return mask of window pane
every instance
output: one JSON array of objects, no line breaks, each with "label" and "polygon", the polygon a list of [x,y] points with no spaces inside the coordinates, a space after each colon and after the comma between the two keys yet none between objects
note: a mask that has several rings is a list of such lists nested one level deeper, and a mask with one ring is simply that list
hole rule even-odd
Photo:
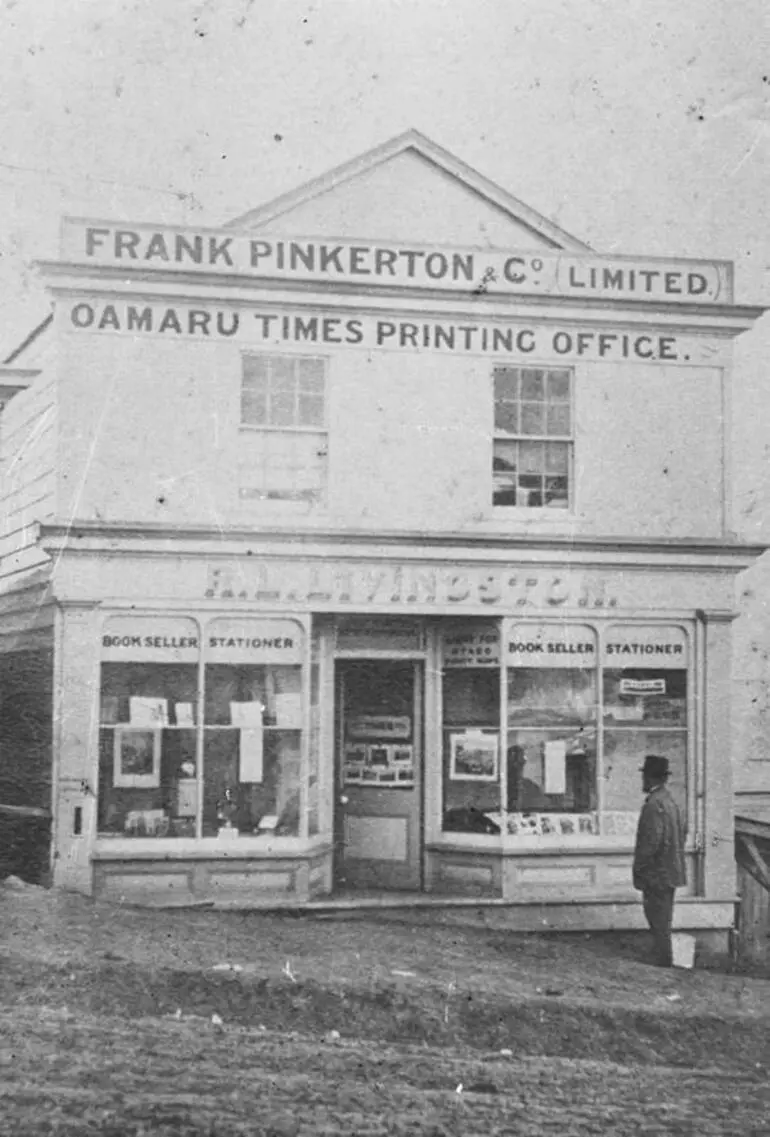
[{"label": "window pane", "polygon": [[307,394],[301,393],[299,397],[298,418],[298,424],[302,426],[322,426],[324,418],[324,406],[323,397],[312,394]]},{"label": "window pane", "polygon": [[518,481],[520,499],[519,504],[531,507],[541,507],[543,503],[543,490],[542,477],[539,475],[520,475]]},{"label": "window pane", "polygon": [[288,357],[274,356],[270,358],[270,385],[272,389],[280,388],[283,389],[293,389],[295,385],[295,361]]},{"label": "window pane", "polygon": [[264,389],[267,383],[268,365],[268,357],[248,355],[243,357],[243,380],[245,385],[255,389],[259,388]]},{"label": "window pane", "polygon": [[564,474],[568,473],[569,467],[569,446],[565,443],[547,443],[545,449],[545,469],[548,474]]},{"label": "window pane", "polygon": [[467,667],[445,668],[442,673],[443,695],[443,784],[442,829],[446,832],[459,832],[493,836],[500,833],[500,784],[499,761],[500,681],[499,667],[484,668]]},{"label": "window pane", "polygon": [[521,396],[522,400],[543,400],[545,395],[544,374],[542,370],[523,369],[521,373]]},{"label": "window pane", "polygon": [[621,670],[605,670],[603,679],[605,715],[605,721],[619,724],[667,727],[685,727],[687,723],[687,670],[627,669]]},{"label": "window pane", "polygon": [[[155,664],[139,661],[132,663],[102,663],[100,711],[98,829],[101,834],[128,837],[157,837],[194,836],[197,801],[195,794],[196,762],[197,666],[193,664]],[[148,716],[154,708],[157,725],[149,725]]]},{"label": "window pane", "polygon": [[593,628],[579,624],[551,623],[546,622],[539,624],[518,624],[511,628],[507,645],[507,652],[510,663],[508,675],[508,726],[549,728],[593,723],[596,718],[596,673],[597,651],[596,633]]},{"label": "window pane", "polygon": [[604,713],[606,722],[631,727],[647,726],[686,727],[687,694],[688,640],[684,629],[676,625],[648,625],[615,626],[608,629],[604,649]]},{"label": "window pane", "polygon": [[267,417],[267,404],[266,395],[262,392],[250,392],[244,388],[241,399],[241,422],[246,425],[265,425]]},{"label": "window pane", "polygon": [[570,396],[570,371],[552,371],[548,372],[548,376],[547,391],[549,400],[568,401]]},{"label": "window pane", "polygon": [[[597,686],[596,677],[597,644],[595,631],[588,626],[544,623],[512,626],[507,645],[508,794],[507,835],[517,838],[571,836],[595,832],[595,818],[583,817],[596,809]],[[551,813],[570,815],[562,821],[548,818]],[[537,819],[524,820],[526,813],[538,813]]]},{"label": "window pane", "polygon": [[546,477],[545,482],[545,505],[554,508],[566,508],[568,505],[568,483],[566,477]]},{"label": "window pane", "polygon": [[522,473],[526,473],[543,472],[545,463],[545,445],[541,443],[523,442],[520,445],[520,467]]},{"label": "window pane", "polygon": [[205,697],[203,836],[217,836],[224,830],[236,830],[238,835],[263,835],[267,837],[298,834],[299,820],[301,714],[300,710],[301,670],[298,666],[265,665],[211,664],[205,668]]},{"label": "window pane", "polygon": [[521,409],[521,433],[524,435],[541,435],[545,433],[546,418],[545,413],[546,409],[543,404],[527,403],[523,403]]},{"label": "window pane", "polygon": [[493,456],[493,470],[496,472],[510,472],[515,473],[517,466],[518,443],[514,442],[501,442],[497,441],[494,443]]},{"label": "window pane", "polygon": [[646,753],[665,756],[670,763],[671,776],[667,784],[685,818],[687,802],[686,767],[686,732],[604,729],[604,807],[610,816],[605,828],[610,836],[613,827],[623,820],[622,816],[613,819],[612,814],[626,815],[628,823],[626,833],[632,845],[636,821],[644,799],[641,770]]},{"label": "window pane", "polygon": [[495,406],[495,430],[502,431],[513,434],[517,434],[519,429],[519,409],[517,404],[508,402],[497,402]]},{"label": "window pane", "polygon": [[493,505],[498,506],[515,506],[518,504],[517,497],[518,497],[515,483],[515,479],[508,481],[496,478],[493,493]]},{"label": "window pane", "polygon": [[518,374],[518,370],[511,368],[496,368],[494,372],[494,393],[496,402],[501,400],[514,401],[518,398],[519,389]]},{"label": "window pane", "polygon": [[293,391],[284,389],[277,391],[271,388],[270,401],[270,424],[277,427],[294,425],[295,418],[294,395]]},{"label": "window pane", "polygon": [[[596,732],[589,733],[552,730],[542,732],[509,730],[507,761],[509,814],[548,813],[584,814],[596,810]],[[548,836],[552,831],[541,817],[531,836]],[[514,822],[514,834],[523,830],[523,819]],[[553,831],[562,832],[560,825]]]},{"label": "window pane", "polygon": [[548,407],[547,416],[547,426],[546,433],[550,435],[562,435],[569,436],[570,432],[570,408],[568,404],[556,404]]},{"label": "window pane", "polygon": [[298,363],[298,370],[300,389],[307,392],[314,392],[322,396],[324,391],[324,362],[320,359],[299,358]]}]

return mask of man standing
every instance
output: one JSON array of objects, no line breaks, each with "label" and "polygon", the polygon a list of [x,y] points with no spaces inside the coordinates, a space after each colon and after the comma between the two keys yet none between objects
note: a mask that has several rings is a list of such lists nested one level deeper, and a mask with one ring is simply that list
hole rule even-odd
[{"label": "man standing", "polygon": [[684,852],[685,831],[680,812],[666,785],[670,773],[668,759],[655,755],[646,755],[642,769],[643,789],[647,796],[639,818],[633,864],[633,883],[635,888],[642,892],[645,916],[653,935],[657,960],[660,965],[670,967],[672,963],[671,931],[675,890],[686,883]]}]

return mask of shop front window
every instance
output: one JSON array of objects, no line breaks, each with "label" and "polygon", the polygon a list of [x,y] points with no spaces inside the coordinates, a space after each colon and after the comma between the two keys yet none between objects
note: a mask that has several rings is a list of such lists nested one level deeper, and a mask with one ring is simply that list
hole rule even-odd
[{"label": "shop front window", "polygon": [[159,838],[196,835],[196,805],[199,632],[194,620],[116,617],[106,624],[102,640],[102,665],[100,702],[98,831],[102,835]]},{"label": "shop front window", "polygon": [[597,639],[594,629],[578,625],[514,625],[507,636],[507,691],[506,806],[505,833],[512,838],[550,836],[569,837],[597,832],[597,765]]},{"label": "shop front window", "polygon": [[603,832],[608,836],[629,836],[635,831],[640,805],[641,781],[640,768],[647,753],[660,754],[668,759],[671,771],[668,787],[685,815],[687,804],[687,749],[688,643],[684,629],[675,626],[630,625],[608,628],[603,653],[603,697],[604,743]]},{"label": "shop front window", "polygon": [[219,838],[299,836],[302,831],[304,710],[302,665],[305,635],[299,625],[289,620],[212,620],[205,629],[202,654],[196,622],[182,618],[116,617],[105,626],[101,685],[99,833],[106,836]]},{"label": "shop front window", "polygon": [[461,833],[492,836],[500,833],[501,809],[500,764],[500,642],[498,622],[467,620],[447,627],[443,632],[442,710],[442,831],[449,833]]}]

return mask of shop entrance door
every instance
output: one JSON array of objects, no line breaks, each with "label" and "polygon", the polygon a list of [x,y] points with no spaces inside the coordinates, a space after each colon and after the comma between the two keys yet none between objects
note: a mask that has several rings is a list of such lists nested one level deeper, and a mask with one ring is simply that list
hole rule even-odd
[{"label": "shop entrance door", "polygon": [[336,734],[335,885],[336,889],[419,890],[422,885],[421,831],[422,803],[422,730],[423,666],[421,662],[389,659],[352,659],[336,662]]}]

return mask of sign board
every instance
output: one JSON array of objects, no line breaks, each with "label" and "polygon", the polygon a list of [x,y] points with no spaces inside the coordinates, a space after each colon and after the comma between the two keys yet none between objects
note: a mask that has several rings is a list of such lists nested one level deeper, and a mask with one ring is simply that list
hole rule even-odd
[{"label": "sign board", "polygon": [[461,319],[407,316],[400,312],[376,313],[334,309],[257,306],[137,300],[96,295],[69,300],[61,305],[62,328],[77,333],[119,334],[134,337],[158,337],[169,340],[190,339],[206,342],[225,341],[258,345],[270,349],[334,347],[479,356],[533,363],[586,361],[591,362],[684,363],[717,364],[725,349],[722,343],[712,338],[679,333],[665,327],[606,324],[588,327],[565,321],[547,324],[500,318]]},{"label": "sign board", "polygon": [[197,663],[200,652],[200,638],[198,624],[189,618],[162,615],[150,616],[123,615],[110,617],[103,626],[101,638],[101,657],[105,662],[136,661],[174,663]]},{"label": "sign board", "polygon": [[442,634],[442,659],[444,668],[483,667],[497,667],[500,663],[500,632],[499,627],[489,622],[475,623],[469,621],[457,626],[445,629]]},{"label": "sign board", "polygon": [[370,714],[360,714],[349,718],[347,722],[347,734],[352,739],[366,739],[375,737],[379,739],[409,740],[411,736],[411,720],[409,716],[401,716]]},{"label": "sign board", "polygon": [[331,558],[294,560],[255,557],[226,566],[220,562],[210,565],[205,598],[227,602],[272,603],[315,610],[376,606],[414,606],[423,610],[479,608],[502,611],[537,609],[584,608],[596,611],[615,607],[616,602],[601,573],[558,573],[512,566],[488,566],[475,564],[435,567],[403,562],[336,561]]},{"label": "sign board", "polygon": [[638,680],[622,678],[619,684],[619,695],[666,695],[666,680],[663,678],[659,678],[647,680]]},{"label": "sign board", "polygon": [[302,627],[293,620],[247,619],[222,618],[211,621],[205,628],[205,659],[207,663],[284,664],[297,664],[302,662],[304,635]]},{"label": "sign board", "polygon": [[[685,669],[688,665],[688,639],[684,629],[674,625],[641,625],[609,628],[604,636],[603,663],[605,668],[616,669]],[[620,692],[631,694],[630,690]]]},{"label": "sign board", "polygon": [[606,256],[545,251],[444,247],[361,240],[275,236],[267,234],[66,218],[62,224],[61,257],[64,262],[126,270],[241,276],[257,279],[367,286],[371,288],[438,290],[493,295],[527,294],[675,303],[730,303],[733,297],[731,264],[719,261]]},{"label": "sign board", "polygon": [[510,628],[507,641],[506,653],[509,666],[534,668],[595,668],[597,656],[596,636],[593,629],[579,625],[550,623],[546,624],[519,624]]}]

